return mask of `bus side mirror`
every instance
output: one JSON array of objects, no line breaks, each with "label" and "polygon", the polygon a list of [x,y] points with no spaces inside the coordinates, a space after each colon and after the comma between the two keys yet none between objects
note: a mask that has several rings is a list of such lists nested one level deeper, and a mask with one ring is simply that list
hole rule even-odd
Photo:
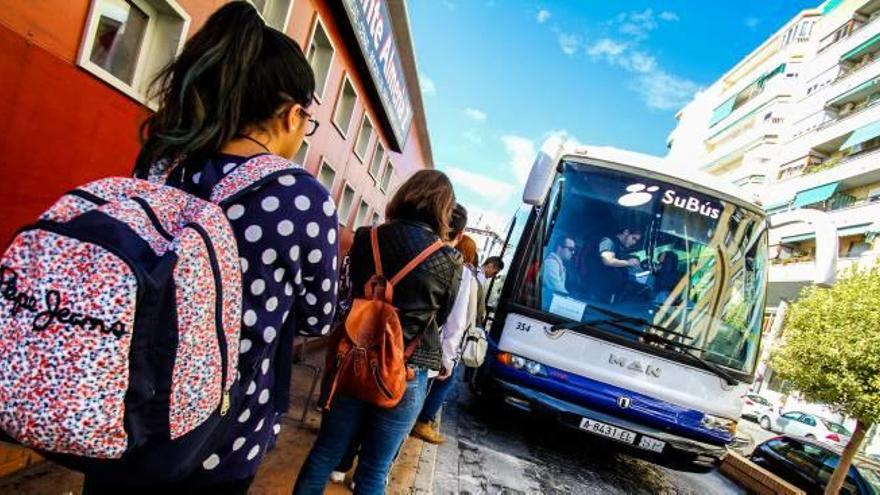
[{"label": "bus side mirror", "polygon": [[548,191],[552,183],[556,168],[563,151],[565,142],[563,138],[559,136],[552,136],[543,143],[541,148],[530,171],[528,179],[523,192],[523,202],[530,205],[537,206],[541,206],[545,200]]},{"label": "bus side mirror", "polygon": [[814,265],[814,275],[813,280],[816,285],[828,287],[834,284],[836,277],[836,264],[839,247],[839,240],[837,236],[837,230],[830,217],[823,211],[812,209],[799,209],[775,214],[770,217],[771,229],[775,229],[788,225],[799,223],[807,223],[815,233],[816,245],[816,253]]}]

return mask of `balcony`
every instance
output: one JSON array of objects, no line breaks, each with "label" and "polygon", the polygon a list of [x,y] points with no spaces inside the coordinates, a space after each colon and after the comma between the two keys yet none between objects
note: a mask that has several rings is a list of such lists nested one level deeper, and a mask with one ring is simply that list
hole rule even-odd
[{"label": "balcony", "polygon": [[880,179],[880,147],[872,150],[849,155],[838,159],[833,158],[823,159],[813,155],[801,159],[780,169],[778,193],[793,196],[794,192],[833,182],[846,182],[854,186],[863,183],[869,183]]},{"label": "balcony", "polygon": [[[778,285],[796,284],[795,296],[800,288],[810,283],[813,278],[813,258],[809,256],[779,262],[771,262],[768,280],[771,292],[775,290],[780,291],[781,287],[773,287]],[[854,266],[865,267],[871,266],[878,258],[878,252],[867,252],[859,256],[847,256],[839,257],[837,261],[837,273],[842,273]]]},{"label": "balcony", "polygon": [[[832,198],[827,205],[815,209],[826,210],[838,231],[838,236],[842,237],[852,235],[858,235],[880,229],[880,203],[877,199],[856,201],[847,205],[845,201],[836,200]],[[812,238],[809,226],[802,224],[794,224],[771,231],[771,244],[778,244],[782,242],[800,242]]]}]

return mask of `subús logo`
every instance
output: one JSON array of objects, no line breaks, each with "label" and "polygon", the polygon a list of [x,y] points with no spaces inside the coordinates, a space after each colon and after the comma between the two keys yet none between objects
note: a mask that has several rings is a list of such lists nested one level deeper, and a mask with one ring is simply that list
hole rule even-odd
[{"label": "sub\u00fas logo", "polygon": [[[661,201],[665,204],[673,206],[714,219],[718,219],[720,215],[720,210],[714,207],[710,201],[704,202],[697,198],[690,196],[680,196],[675,190],[667,189],[664,193]],[[626,188],[627,194],[625,194],[618,199],[618,203],[623,206],[632,207],[644,205],[653,199],[653,193],[659,190],[659,186],[647,186],[644,184],[638,183],[630,185]]]}]

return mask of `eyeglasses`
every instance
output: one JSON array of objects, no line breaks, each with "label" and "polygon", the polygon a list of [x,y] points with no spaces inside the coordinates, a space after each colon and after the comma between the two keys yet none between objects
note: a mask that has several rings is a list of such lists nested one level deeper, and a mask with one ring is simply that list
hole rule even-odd
[{"label": "eyeglasses", "polygon": [[573,253],[575,252],[576,248],[576,246],[563,246],[563,248]]},{"label": "eyeglasses", "polygon": [[309,137],[315,134],[319,127],[320,122],[313,118],[311,114],[304,109],[300,107],[299,110],[300,114],[306,118],[310,126],[305,134],[306,137]]}]

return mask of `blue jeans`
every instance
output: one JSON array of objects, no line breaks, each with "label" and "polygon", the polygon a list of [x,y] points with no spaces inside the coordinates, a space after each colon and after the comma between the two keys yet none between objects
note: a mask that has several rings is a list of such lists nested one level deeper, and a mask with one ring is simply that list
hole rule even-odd
[{"label": "blue jeans", "polygon": [[446,401],[450,391],[454,389],[454,384],[459,366],[456,366],[450,376],[444,380],[433,379],[428,394],[421,412],[418,417],[418,421],[427,423],[434,421],[440,409]]},{"label": "blue jeans", "polygon": [[424,403],[427,392],[427,369],[417,367],[415,378],[408,382],[406,391],[399,405],[389,409],[380,408],[366,402],[343,395],[335,396],[330,410],[323,415],[320,431],[305,463],[299,473],[293,491],[293,495],[322,495],[330,474],[339,463],[360,432],[361,446],[354,478],[357,494],[381,495],[385,492],[386,480],[397,452],[410,432]]}]

